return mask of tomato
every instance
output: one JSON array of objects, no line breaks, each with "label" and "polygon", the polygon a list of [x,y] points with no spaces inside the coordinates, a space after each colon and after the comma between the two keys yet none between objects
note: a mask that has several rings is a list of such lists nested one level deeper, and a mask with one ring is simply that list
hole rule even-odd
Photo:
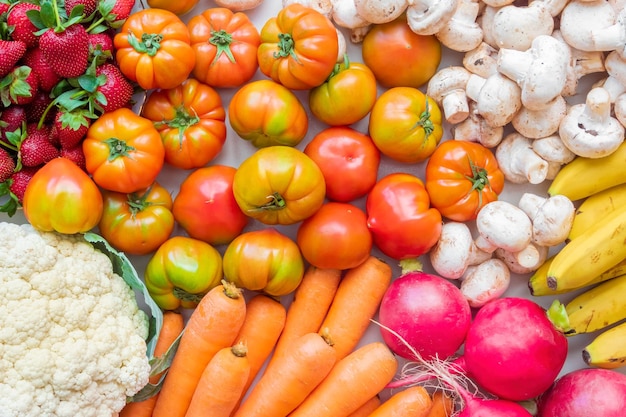
[{"label": "tomato", "polygon": [[327,80],[319,86],[312,89],[309,94],[309,106],[313,115],[321,121],[332,126],[349,125],[357,122],[365,117],[371,110],[376,100],[377,94],[377,86],[375,77],[372,71],[363,64],[349,61],[347,55],[342,63],[337,64]]},{"label": "tomato", "polygon": [[286,225],[293,224],[310,216],[318,210],[324,202],[325,194],[325,181],[322,172],[315,162],[300,150],[286,146],[273,146],[258,150],[239,165],[235,174],[233,182],[233,191],[236,202],[245,214],[263,223],[272,225],[277,224]]},{"label": "tomato", "polygon": [[173,204],[173,214],[176,221],[187,233],[191,237],[204,241],[212,245],[218,245],[227,244],[240,234],[249,221],[249,217],[242,212],[234,198],[233,189],[233,181],[236,169],[232,167],[223,165],[213,165],[206,167],[200,168],[190,173],[182,182]]},{"label": "tomato", "polygon": [[438,210],[430,206],[430,199],[422,180],[411,174],[398,172],[389,174],[379,180],[368,195],[366,202],[366,210],[368,217],[368,226],[373,236],[375,245],[386,255],[397,260],[411,259],[426,253],[436,244],[441,234],[442,218]]},{"label": "tomato", "polygon": [[192,73],[196,79],[212,86],[226,88],[239,86],[250,80],[258,69],[257,54],[257,49],[260,43],[260,33],[247,15],[240,12],[235,13],[227,8],[214,7],[206,9],[201,13],[192,17],[188,22],[191,44],[196,56],[196,62]]},{"label": "tomato", "polygon": [[504,187],[504,175],[500,169],[494,154],[489,149],[478,143],[466,141],[449,140],[440,144],[431,156],[426,166],[425,178],[426,188],[430,196],[431,204],[440,211],[443,216],[451,220],[460,221],[473,220],[484,205],[492,201],[497,200]]},{"label": "tomato", "polygon": [[228,107],[230,125],[240,137],[251,142],[255,147],[259,148],[276,145],[295,146],[301,142],[308,130],[308,118],[305,108],[293,92],[280,84],[270,80],[258,80],[247,84],[240,88],[233,96]]},{"label": "tomato", "polygon": [[221,255],[215,248],[205,242],[188,237],[180,236],[174,236],[163,243],[156,251],[147,263],[144,273],[145,284],[150,295],[159,307],[165,310],[173,310],[179,308],[195,308],[203,296],[209,291],[220,284],[223,277],[223,264]]},{"label": "tomato", "polygon": [[164,147],[159,133],[151,121],[136,114],[131,109],[121,108],[114,111],[102,114],[98,119],[91,124],[82,144],[86,165],[86,169],[100,187],[109,190],[128,194],[148,187],[154,182],[164,163]]},{"label": "tomato", "polygon": [[260,71],[268,77],[290,89],[297,90],[306,90],[321,85],[331,73],[336,63],[339,50],[338,35],[335,27],[329,19],[318,11],[304,6],[298,3],[292,3],[285,7],[275,16],[266,21],[260,32],[261,42],[258,49],[257,56]]},{"label": "tomato", "polygon": [[331,200],[342,202],[349,202],[363,196],[369,192],[376,182],[381,158],[380,153],[369,136],[347,126],[334,126],[321,131],[306,145],[304,152],[321,168],[326,184],[326,196]]},{"label": "tomato", "polygon": [[402,86],[418,88],[427,83],[437,71],[442,57],[442,47],[435,35],[420,35],[413,32],[407,24],[405,15],[388,23],[373,25],[371,29],[365,36],[362,43],[362,54],[363,62],[373,71],[379,84],[387,88]]},{"label": "tomato", "polygon": [[236,237],[227,247],[223,256],[223,270],[225,279],[234,283],[237,287],[255,291],[261,291],[272,296],[284,296],[294,291],[302,280],[304,273],[304,261],[296,243],[285,235],[272,228],[266,228],[258,230],[246,232]]},{"label": "tomato", "polygon": [[351,204],[336,202],[327,202],[316,213],[302,222],[297,231],[296,241],[305,259],[313,266],[325,269],[338,269],[342,270],[356,267],[365,261],[370,255],[373,243],[372,236],[367,225],[367,217],[364,211]]},{"label": "tomato", "polygon": [[164,9],[169,11],[179,16],[186,14],[198,4],[198,0],[179,0],[175,1],[167,0],[147,0],[148,6],[152,8]]},{"label": "tomato", "polygon": [[141,115],[152,121],[160,133],[165,150],[165,162],[175,167],[183,169],[192,169],[204,166],[215,158],[221,151],[226,140],[227,132],[225,120],[226,116],[220,95],[215,89],[194,79],[188,79],[178,86],[171,89],[154,90],[149,96],[142,107]]},{"label": "tomato", "polygon": [[103,211],[103,202],[101,193],[97,186],[87,174],[73,162],[65,158],[54,158],[36,171],[26,187],[22,203],[25,219],[36,229],[44,231],[54,231],[65,234],[71,234],[87,232],[97,225]]},{"label": "tomato", "polygon": [[376,102],[370,114],[369,125],[369,133],[375,144],[382,153],[397,161],[407,163],[417,163],[426,160],[432,153],[441,140],[443,134],[442,117],[440,109],[435,101],[416,88],[408,87],[394,87],[383,92]]},{"label": "tomato", "polygon": [[131,80],[136,82],[145,90],[160,88],[167,89],[175,87],[184,81],[191,73],[195,65],[195,55],[190,43],[189,31],[185,23],[175,14],[167,10],[154,8],[147,8],[132,13],[126,20],[114,38],[115,56],[118,65],[123,74]]},{"label": "tomato", "polygon": [[144,255],[154,251],[169,238],[174,228],[174,218],[172,212],[172,198],[167,189],[155,182],[147,189],[127,194],[103,190],[104,209],[103,214],[98,225],[101,235],[116,249],[132,255]]}]

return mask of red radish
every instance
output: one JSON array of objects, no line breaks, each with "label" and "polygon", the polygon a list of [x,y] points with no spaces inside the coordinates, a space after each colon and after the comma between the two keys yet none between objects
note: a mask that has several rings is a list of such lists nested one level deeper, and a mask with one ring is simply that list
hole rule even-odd
[{"label": "red radish", "polygon": [[[426,359],[437,357],[441,359],[447,358],[455,353],[463,343],[471,323],[471,309],[467,301],[456,286],[442,277],[422,272],[408,272],[392,282],[382,299],[379,309],[379,320],[382,326],[381,332],[383,339],[393,352],[407,359],[416,359],[407,344]],[[406,343],[402,342],[399,338],[384,328],[390,329],[401,337]]]},{"label": "red radish", "polygon": [[617,372],[612,370],[592,368],[572,371],[559,378],[548,391],[541,395],[538,401],[538,412],[537,417],[585,417],[589,416],[600,417],[612,417],[624,414],[626,407],[626,375]]}]

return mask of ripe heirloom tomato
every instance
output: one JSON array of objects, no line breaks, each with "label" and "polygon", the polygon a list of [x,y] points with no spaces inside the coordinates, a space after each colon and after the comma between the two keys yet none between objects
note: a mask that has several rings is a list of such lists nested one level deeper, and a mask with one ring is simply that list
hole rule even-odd
[{"label": "ripe heirloom tomato", "polygon": [[272,228],[266,228],[258,230],[246,232],[236,237],[227,247],[223,256],[223,270],[225,279],[234,283],[237,287],[255,291],[261,291],[272,296],[282,296],[293,292],[301,282],[304,274],[304,261],[296,243],[285,235]]},{"label": "ripe heirloom tomato", "polygon": [[161,137],[151,121],[136,114],[128,108],[121,108],[114,111],[102,114],[96,121],[91,124],[82,144],[85,157],[87,171],[91,174],[96,184],[105,189],[128,194],[148,187],[154,182],[164,163],[164,148]]},{"label": "ripe heirloom tomato", "polygon": [[309,106],[313,115],[323,122],[331,126],[350,125],[364,118],[371,110],[376,100],[377,94],[377,86],[375,77],[372,71],[364,64],[349,61],[347,54],[343,62],[336,64],[327,81],[311,90],[309,94]]},{"label": "ripe heirloom tomato", "polygon": [[187,233],[191,237],[204,241],[212,245],[218,245],[227,244],[240,234],[249,221],[249,217],[244,214],[238,206],[233,194],[233,181],[236,169],[232,167],[223,165],[214,165],[200,168],[189,174],[182,182],[173,204],[173,214],[176,221]]},{"label": "ripe heirloom tomato", "polygon": [[54,231],[65,234],[85,233],[97,225],[103,211],[103,202],[101,193],[97,186],[87,174],[74,163],[68,159],[60,157],[51,160],[39,169],[30,180],[25,190],[22,205],[26,220],[36,229],[44,231]]},{"label": "ripe heirloom tomato", "polygon": [[165,162],[177,168],[186,169],[198,168],[204,166],[215,158],[221,151],[226,139],[227,131],[225,122],[226,116],[221,98],[217,91],[208,85],[202,83],[195,79],[191,78],[174,88],[155,90],[150,94],[142,107],[142,116],[152,121],[159,132],[161,136],[165,150]]},{"label": "ripe heirloom tomato", "polygon": [[123,74],[131,80],[136,82],[145,90],[160,88],[169,89],[177,86],[189,77],[195,65],[195,55],[190,43],[189,31],[185,23],[175,14],[167,10],[155,8],[146,8],[133,13],[128,17],[114,38],[114,45],[116,52],[116,60]]},{"label": "ripe heirloom tomato", "polygon": [[325,129],[318,133],[306,146],[304,151],[321,169],[325,179],[326,187],[326,196],[331,200],[342,202],[349,202],[363,196],[369,192],[376,182],[381,158],[380,153],[372,141],[370,137],[348,126],[337,126]]},{"label": "ripe heirloom tomato", "polygon": [[249,83],[240,88],[233,96],[228,106],[229,121],[232,128],[240,137],[251,142],[255,147],[259,148],[276,145],[296,146],[302,141],[308,130],[308,118],[305,108],[294,93],[282,85],[270,80],[257,80]]},{"label": "ripe heirloom tomato", "polygon": [[98,225],[101,235],[116,249],[132,255],[144,255],[154,251],[169,238],[174,228],[174,218],[172,212],[172,199],[169,191],[155,181],[149,188],[129,194],[103,190],[104,209],[103,214]]},{"label": "ripe heirloom tomato", "polygon": [[312,265],[318,268],[343,270],[353,268],[361,264],[370,256],[373,243],[371,234],[367,225],[367,216],[362,210],[352,204],[336,202],[327,202],[316,213],[302,222],[298,228],[296,241],[305,259]]},{"label": "ripe heirloom tomato", "polygon": [[497,200],[504,187],[504,175],[500,169],[494,154],[489,149],[478,143],[466,141],[447,140],[440,144],[432,154],[426,166],[425,178],[426,188],[430,196],[432,206],[438,209],[443,216],[451,220],[462,222],[475,219],[481,208],[487,203]]},{"label": "ripe heirloom tomato", "polygon": [[276,224],[287,225],[296,223],[310,216],[318,210],[324,202],[325,196],[325,181],[322,172],[315,162],[300,150],[286,146],[272,146],[260,149],[242,162],[237,169],[233,182],[233,192],[238,205],[245,214],[263,223],[272,225]]},{"label": "ripe heirloom tomato", "polygon": [[316,10],[304,6],[298,3],[292,3],[281,9],[277,16],[271,18],[265,23],[260,32],[261,40],[257,55],[259,68],[266,76],[290,89],[297,90],[307,90],[320,85],[324,82],[332,71],[336,63],[339,50],[338,36],[334,24],[325,16]]},{"label": "ripe heirloom tomato", "polygon": [[180,0],[176,1],[166,0],[147,0],[148,6],[152,8],[164,9],[170,11],[179,16],[183,15],[187,13],[196,6],[199,0]]},{"label": "ripe heirloom tomato", "polygon": [[418,88],[427,83],[437,71],[442,57],[442,47],[435,35],[420,35],[413,32],[407,23],[406,16],[402,15],[401,17],[390,22],[374,25],[364,38],[362,44],[362,54],[363,62],[373,71],[379,84],[387,88],[402,86]]},{"label": "ripe heirloom tomato", "polygon": [[370,114],[369,123],[369,133],[375,144],[382,153],[397,161],[407,163],[417,163],[426,160],[432,153],[441,140],[443,134],[442,115],[437,103],[418,89],[410,87],[394,87],[383,92],[377,100]]},{"label": "ripe heirloom tomato", "polygon": [[144,273],[144,278],[147,290],[158,306],[165,310],[173,310],[179,308],[195,308],[203,296],[213,288],[219,285],[223,277],[223,264],[221,255],[217,250],[206,242],[183,236],[173,236],[160,246],[149,260]]},{"label": "ripe heirloom tomato", "polygon": [[211,86],[225,88],[240,86],[250,80],[258,69],[257,54],[257,49],[260,43],[260,34],[248,16],[244,13],[239,12],[235,13],[227,8],[213,7],[205,10],[201,13],[192,17],[187,24],[190,34],[191,44],[196,56],[196,62],[193,71],[193,76],[200,81]]},{"label": "ripe heirloom tomato", "polygon": [[406,173],[393,173],[381,178],[368,195],[366,202],[366,210],[368,217],[368,226],[374,238],[374,243],[385,255],[398,260],[403,260],[417,257],[428,252],[437,242],[441,234],[442,218],[438,210],[430,207],[430,199],[423,182],[416,176]]}]

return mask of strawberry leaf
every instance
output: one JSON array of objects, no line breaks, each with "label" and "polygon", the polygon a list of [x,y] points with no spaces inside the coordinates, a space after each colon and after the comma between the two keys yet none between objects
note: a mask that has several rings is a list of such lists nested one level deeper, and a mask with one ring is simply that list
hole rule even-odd
[{"label": "strawberry leaf", "polygon": [[57,17],[55,11],[54,5],[49,1],[43,1],[41,4],[39,13],[38,14],[40,19],[44,26],[43,27],[51,28],[55,28],[57,25]]},{"label": "strawberry leaf", "polygon": [[12,179],[8,179],[0,184],[0,197],[8,197],[4,203],[0,207],[0,212],[4,212],[11,218],[17,211],[19,205],[17,196],[9,190],[12,183]]},{"label": "strawberry leaf", "polygon": [[78,82],[81,88],[90,93],[93,93],[97,88],[99,86],[106,82],[106,76],[102,81],[101,77],[97,77],[93,75],[85,74],[77,78]]}]

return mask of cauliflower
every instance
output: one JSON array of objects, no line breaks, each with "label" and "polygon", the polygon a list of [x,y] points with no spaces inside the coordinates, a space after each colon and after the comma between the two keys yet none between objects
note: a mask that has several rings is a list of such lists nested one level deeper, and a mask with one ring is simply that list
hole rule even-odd
[{"label": "cauliflower", "polygon": [[127,396],[132,396],[147,384],[150,372],[145,340],[148,335],[148,317],[138,306],[133,290],[113,270],[111,260],[78,235],[63,235],[55,233],[38,232],[29,225],[20,225],[2,222],[0,226],[0,341],[0,417],[115,417],[126,403]]}]

